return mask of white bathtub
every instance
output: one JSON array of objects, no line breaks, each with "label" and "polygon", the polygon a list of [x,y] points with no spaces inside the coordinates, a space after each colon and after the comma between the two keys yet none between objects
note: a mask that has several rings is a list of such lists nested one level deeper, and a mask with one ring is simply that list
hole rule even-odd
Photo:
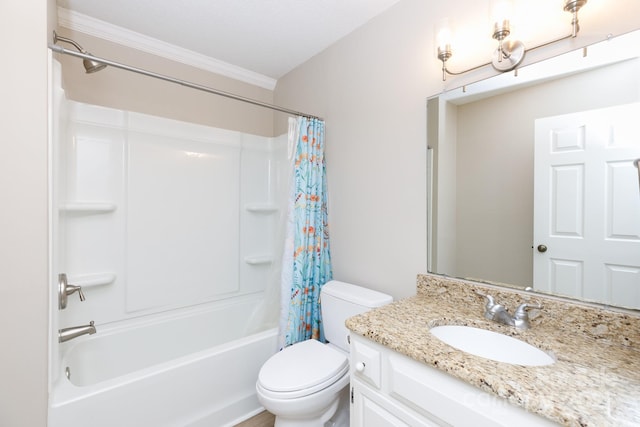
[{"label": "white bathtub", "polygon": [[[51,391],[51,408],[49,416],[49,427],[146,427],[175,426],[206,427],[230,426],[262,410],[255,393],[255,383],[260,367],[277,349],[277,329],[272,329],[245,336],[247,332],[246,320],[260,302],[254,296],[237,301],[219,304],[213,307],[203,307],[179,314],[165,315],[160,318],[132,321],[117,326],[98,328],[98,333],[89,337],[85,336],[61,345],[63,351],[60,374]],[[63,374],[67,367],[70,375],[70,380]]]}]

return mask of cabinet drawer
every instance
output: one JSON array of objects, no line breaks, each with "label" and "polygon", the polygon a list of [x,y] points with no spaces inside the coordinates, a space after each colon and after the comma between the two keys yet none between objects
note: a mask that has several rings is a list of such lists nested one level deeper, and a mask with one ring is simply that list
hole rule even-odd
[{"label": "cabinet drawer", "polygon": [[486,427],[495,426],[495,422],[481,414],[477,414],[473,411],[469,411],[464,405],[464,401],[469,398],[462,390],[458,389],[459,385],[451,386],[448,380],[455,380],[447,375],[436,370],[417,365],[415,361],[400,356],[390,355],[389,360],[389,395],[393,398],[424,415],[432,415],[454,425],[463,425],[468,422],[477,427]]},{"label": "cabinet drawer", "polygon": [[389,396],[425,416],[431,416],[455,426],[466,425],[472,425],[476,427],[488,427],[518,425],[524,427],[558,426],[557,424],[509,403],[504,399],[487,393],[465,382],[438,370],[421,364],[402,355],[391,354],[388,359],[389,365],[388,381],[387,385]]},{"label": "cabinet drawer", "polygon": [[364,343],[361,340],[351,338],[351,364],[350,368],[352,373],[359,378],[379,389],[381,384],[381,355],[380,351],[369,345]]}]

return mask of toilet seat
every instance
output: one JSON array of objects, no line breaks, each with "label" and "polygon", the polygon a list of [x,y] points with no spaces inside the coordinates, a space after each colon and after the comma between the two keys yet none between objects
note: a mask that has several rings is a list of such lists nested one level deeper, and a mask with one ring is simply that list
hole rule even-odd
[{"label": "toilet seat", "polygon": [[290,399],[302,397],[315,393],[330,386],[348,373],[349,363],[346,355],[316,340],[306,340],[286,348],[273,356],[262,366],[258,378],[258,385],[265,396],[280,399]]}]

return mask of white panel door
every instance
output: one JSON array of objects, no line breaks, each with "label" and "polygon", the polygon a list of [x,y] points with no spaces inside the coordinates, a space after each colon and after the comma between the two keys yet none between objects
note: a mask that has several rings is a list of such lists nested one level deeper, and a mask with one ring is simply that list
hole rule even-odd
[{"label": "white panel door", "polygon": [[619,106],[540,119],[535,122],[534,234],[534,289],[611,304],[640,308],[640,194],[638,172],[632,162],[640,156],[640,103]]}]

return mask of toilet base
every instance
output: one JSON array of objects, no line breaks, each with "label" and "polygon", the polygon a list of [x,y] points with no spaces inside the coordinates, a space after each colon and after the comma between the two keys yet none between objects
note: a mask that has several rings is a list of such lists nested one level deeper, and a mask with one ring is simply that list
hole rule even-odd
[{"label": "toilet base", "polygon": [[292,418],[276,415],[274,427],[349,427],[349,387],[344,387],[341,391],[338,399],[333,402],[320,416],[308,419],[294,417]]},{"label": "toilet base", "polygon": [[325,427],[350,427],[350,415],[349,392],[349,387],[346,387],[341,393],[339,400],[339,405],[337,409],[335,414],[331,417],[328,423],[325,423]]}]

